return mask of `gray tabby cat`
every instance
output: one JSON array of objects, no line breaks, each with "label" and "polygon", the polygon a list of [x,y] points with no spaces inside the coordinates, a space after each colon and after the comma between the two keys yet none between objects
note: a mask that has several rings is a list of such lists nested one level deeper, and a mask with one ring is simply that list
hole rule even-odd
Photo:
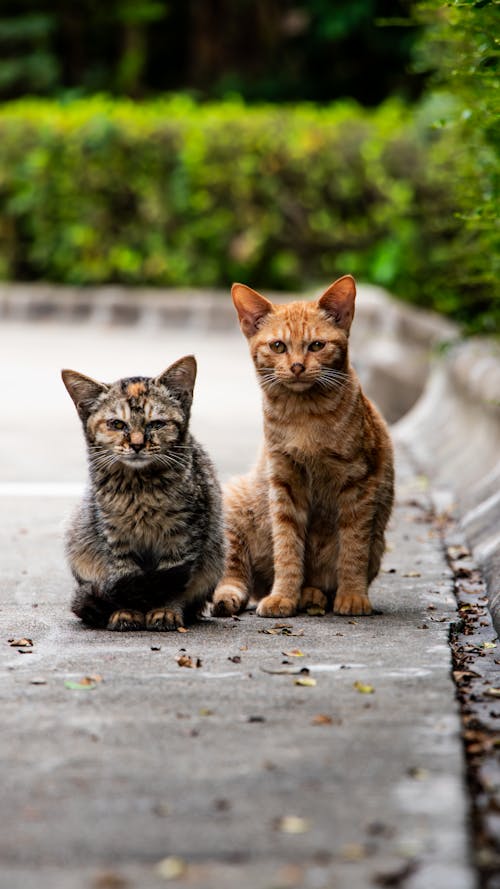
[{"label": "gray tabby cat", "polygon": [[132,377],[104,384],[71,370],[62,370],[62,378],[82,421],[87,444],[90,484],[72,520],[66,539],[67,556],[78,587],[71,608],[87,625],[115,630],[174,630],[193,620],[214,590],[223,571],[224,553],[220,488],[210,458],[190,434],[188,426],[196,373],[196,360],[191,355],[178,360],[156,378]]}]

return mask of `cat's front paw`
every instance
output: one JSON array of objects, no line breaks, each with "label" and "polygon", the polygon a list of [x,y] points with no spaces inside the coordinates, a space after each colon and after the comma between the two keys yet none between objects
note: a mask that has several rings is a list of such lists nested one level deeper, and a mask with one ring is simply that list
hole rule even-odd
[{"label": "cat's front paw", "polygon": [[261,617],[289,617],[295,615],[297,610],[297,604],[295,600],[276,593],[268,595],[261,600],[256,610],[257,615]]},{"label": "cat's front paw", "polygon": [[233,586],[229,585],[222,585],[215,590],[213,597],[212,614],[218,617],[228,617],[239,613],[244,607],[246,603],[246,598],[244,598],[240,590]]},{"label": "cat's front paw", "polygon": [[138,611],[125,609],[121,609],[113,612],[110,617],[107,626],[107,630],[118,631],[143,630],[145,626],[145,617],[143,613]]},{"label": "cat's front paw", "polygon": [[311,608],[320,609],[325,612],[328,607],[328,598],[323,591],[318,588],[312,587],[304,587],[301,592],[299,607],[299,611],[306,611]]},{"label": "cat's front paw", "polygon": [[337,594],[335,597],[333,610],[335,614],[348,615],[369,615],[372,611],[372,607],[369,599],[367,595],[359,594],[345,594],[341,595]]},{"label": "cat's front paw", "polygon": [[146,629],[156,631],[174,631],[183,626],[183,614],[179,611],[169,608],[164,607],[153,609],[146,614]]}]

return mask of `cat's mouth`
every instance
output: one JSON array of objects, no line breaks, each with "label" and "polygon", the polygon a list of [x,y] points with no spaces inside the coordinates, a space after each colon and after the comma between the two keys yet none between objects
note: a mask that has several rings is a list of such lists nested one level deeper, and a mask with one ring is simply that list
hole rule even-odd
[{"label": "cat's mouth", "polygon": [[291,379],[287,378],[281,380],[281,383],[291,390],[298,391],[304,391],[308,389],[314,385],[315,380],[309,380],[297,378]]},{"label": "cat's mouth", "polygon": [[136,468],[147,465],[147,464],[151,463],[152,459],[151,455],[144,453],[139,452],[139,453],[134,452],[128,453],[122,453],[121,458],[122,462],[129,466]]}]

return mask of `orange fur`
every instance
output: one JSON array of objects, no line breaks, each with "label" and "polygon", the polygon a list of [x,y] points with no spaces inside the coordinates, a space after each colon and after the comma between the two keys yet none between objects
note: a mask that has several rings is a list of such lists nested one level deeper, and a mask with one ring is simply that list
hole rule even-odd
[{"label": "orange fur", "polygon": [[312,605],[324,607],[332,600],[336,614],[370,614],[368,586],[379,570],[384,548],[384,533],[393,502],[393,458],[391,442],[383,419],[361,390],[360,383],[348,360],[348,335],[354,312],[355,286],[352,276],[344,276],[329,287],[318,301],[275,305],[245,285],[234,284],[232,293],[242,329],[246,335],[263,394],[264,446],[258,463],[248,475],[231,481],[224,492],[228,552],[225,574],[214,594],[214,613],[222,616],[243,610],[251,595],[260,600],[256,613],[266,617],[286,617]]}]

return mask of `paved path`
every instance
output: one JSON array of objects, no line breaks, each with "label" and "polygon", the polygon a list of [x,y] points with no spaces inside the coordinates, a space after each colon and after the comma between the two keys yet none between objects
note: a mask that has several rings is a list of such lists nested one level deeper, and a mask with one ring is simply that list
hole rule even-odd
[{"label": "paved path", "polygon": [[[369,618],[300,617],[287,621],[294,635],[265,633],[276,624],[247,613],[240,619],[208,620],[184,634],[116,634],[84,630],[68,610],[71,583],[62,555],[61,526],[85,472],[76,414],[57,374],[66,365],[106,380],[128,373],[153,373],[191,350],[199,357],[200,377],[195,398],[194,428],[216,458],[223,477],[249,464],[259,437],[259,397],[244,343],[239,336],[123,328],[9,324],[0,330],[2,408],[0,645],[2,678],[0,885],[6,889],[145,889],[167,886],[203,889],[371,889],[380,886],[420,889],[473,889],[459,725],[447,641],[450,622],[456,618],[451,579],[434,530],[426,518],[426,493],[401,452],[398,456],[398,500],[382,574],[373,586],[372,602],[381,613]],[[102,677],[92,689],[74,690],[64,684],[91,675]],[[32,653],[21,653],[7,643],[11,637],[33,639]],[[188,669],[176,664],[182,649],[202,665]],[[315,687],[294,684],[301,675],[316,680]],[[265,672],[309,668],[309,675]],[[374,688],[370,694],[356,689],[355,683]],[[303,658],[286,654],[300,648]]]}]

